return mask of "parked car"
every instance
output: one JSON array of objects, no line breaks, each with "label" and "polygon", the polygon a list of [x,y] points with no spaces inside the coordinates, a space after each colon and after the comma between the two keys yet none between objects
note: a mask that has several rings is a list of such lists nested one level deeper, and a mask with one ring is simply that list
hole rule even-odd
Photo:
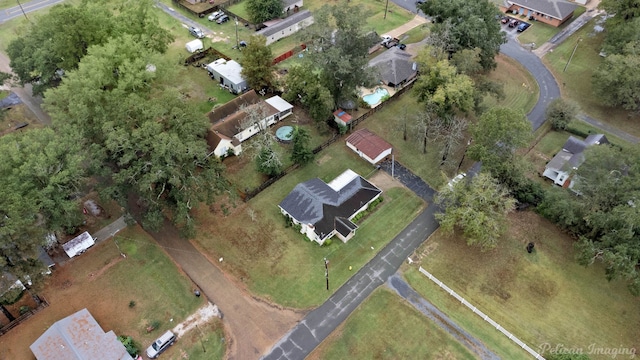
[{"label": "parked car", "polygon": [[167,331],[155,341],[152,345],[148,347],[146,351],[146,355],[151,359],[155,359],[164,351],[176,341],[176,335],[171,331]]},{"label": "parked car", "polygon": [[228,21],[229,19],[230,18],[226,15],[223,15],[217,19],[216,22],[217,24],[221,24]]},{"label": "parked car", "polygon": [[517,29],[518,32],[522,32],[526,30],[527,29],[531,26],[531,24],[522,22],[524,23],[522,23],[520,24]]},{"label": "parked car", "polygon": [[400,50],[405,50],[406,48],[406,44],[399,44],[398,47]]},{"label": "parked car", "polygon": [[447,184],[449,188],[450,189],[452,190],[456,184],[466,177],[467,174],[463,172],[457,175],[452,179]]},{"label": "parked car", "polygon": [[215,11],[208,16],[208,20],[210,21],[214,21],[225,14],[224,13],[223,11]]},{"label": "parked car", "polygon": [[506,16],[505,16],[501,18],[501,24],[507,24],[509,22],[510,18]]},{"label": "parked car", "polygon": [[201,39],[205,37],[205,35],[201,29],[194,27],[190,27],[189,30],[190,34],[199,39]]},{"label": "parked car", "polygon": [[509,22],[508,26],[511,28],[513,28],[519,25],[520,22],[518,21],[519,20],[513,19]]}]

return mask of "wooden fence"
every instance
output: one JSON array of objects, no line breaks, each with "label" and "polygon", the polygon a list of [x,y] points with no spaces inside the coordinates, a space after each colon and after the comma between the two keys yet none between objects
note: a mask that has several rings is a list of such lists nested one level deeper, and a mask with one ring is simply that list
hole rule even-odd
[{"label": "wooden fence", "polygon": [[209,46],[206,50],[194,53],[184,60],[184,65],[187,66],[197,62],[205,57],[215,55],[216,59],[222,58],[228,61],[232,59],[231,58],[217,50]]},{"label": "wooden fence", "polygon": [[306,44],[301,44],[300,46],[286,52],[286,53],[282,54],[274,59],[272,64],[274,65],[285,60],[302,51],[306,49]]},{"label": "wooden fence", "polygon": [[[355,127],[359,123],[363,121],[383,108],[388,104],[395,101],[403,94],[413,87],[415,79],[413,79],[395,93],[389,99],[373,108],[352,121],[348,132],[342,135],[336,132],[333,137],[312,150],[313,154],[317,154],[332,144],[348,135]],[[299,167],[299,164],[293,164],[286,169],[280,174],[270,178],[256,188],[244,193],[240,192],[241,198],[246,202],[260,193],[278,180]],[[328,121],[333,121],[333,116],[332,118]]]},{"label": "wooden fence", "polygon": [[0,336],[5,334],[12,329],[28,319],[41,310],[49,306],[48,301],[43,297],[37,296],[39,303],[37,307],[28,311],[24,314],[20,316],[10,323],[4,327],[0,328]]},{"label": "wooden fence", "polygon": [[544,357],[532,349],[527,345],[485,314],[463,298],[458,294],[427,271],[421,267],[419,267],[419,271],[424,275],[435,283],[444,290],[463,304],[485,321],[489,323],[495,328],[530,354],[536,359],[541,360],[545,360]]}]

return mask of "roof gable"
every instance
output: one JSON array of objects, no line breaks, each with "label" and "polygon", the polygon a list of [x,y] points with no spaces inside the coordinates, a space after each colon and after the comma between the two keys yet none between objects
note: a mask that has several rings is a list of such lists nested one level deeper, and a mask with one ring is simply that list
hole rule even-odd
[{"label": "roof gable", "polygon": [[211,127],[212,130],[228,137],[231,138],[237,134],[244,130],[243,125],[244,121],[249,117],[249,112],[261,105],[264,107],[264,118],[259,120],[263,120],[280,112],[279,111],[263,100],[259,99],[258,103],[247,106],[243,110],[239,110],[218,122]]},{"label": "roof gable", "polygon": [[417,74],[417,69],[411,59],[411,55],[395,46],[369,61],[369,66],[375,68],[385,83],[389,83],[397,85],[409,79]]},{"label": "roof gable", "polygon": [[253,89],[224,104],[211,110],[207,115],[211,123],[214,124],[222,120],[228,116],[237,112],[240,108],[252,105],[260,102],[262,98],[260,98]]},{"label": "roof gable", "polygon": [[257,32],[255,34],[266,36],[270,36],[291,26],[312,17],[311,11],[307,10],[303,10],[305,11],[300,11],[280,21]]}]

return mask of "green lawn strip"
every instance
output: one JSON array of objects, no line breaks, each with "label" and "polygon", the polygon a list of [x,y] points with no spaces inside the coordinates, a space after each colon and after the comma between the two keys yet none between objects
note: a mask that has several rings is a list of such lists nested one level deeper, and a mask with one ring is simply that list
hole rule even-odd
[{"label": "green lawn strip", "polygon": [[535,43],[534,49],[549,41],[551,38],[564,29],[586,11],[586,7],[578,6],[574,12],[573,19],[564,23],[561,26],[557,27],[538,21],[523,20],[532,24],[527,30],[519,34],[518,41],[522,44],[526,44]]},{"label": "green lawn strip", "polygon": [[[636,310],[640,301],[630,295],[623,281],[606,282],[603,266],[597,265],[586,268],[575,263],[574,241],[562,233],[552,224],[531,212],[511,214],[509,231],[502,239],[498,248],[484,253],[466,245],[462,239],[455,237],[446,237],[438,230],[417,253],[426,256],[418,263],[471,303],[535,350],[543,343],[560,344],[570,348],[587,348],[592,344],[602,347],[637,347],[637,337],[634,328],[640,319],[640,315]],[[478,315],[452,307],[445,302],[435,304],[461,324]],[[419,280],[417,275],[408,277],[412,286],[422,290],[429,279]],[[475,336],[483,338],[485,332],[493,331],[488,323],[484,331],[468,329]],[[530,240],[536,244],[534,253],[528,255],[524,247]],[[438,301],[424,293],[431,301]],[[604,358],[593,356],[592,359]]]},{"label": "green lawn strip", "polygon": [[229,11],[245,19],[250,21],[252,19],[250,19],[248,11],[246,9],[246,3],[245,1],[241,1],[228,7]]},{"label": "green lawn strip", "polygon": [[226,343],[225,339],[224,326],[221,320],[217,319],[213,319],[208,324],[200,324],[197,329],[193,329],[180,338],[172,347],[179,349],[170,353],[164,354],[161,357],[173,360],[180,360],[184,359],[195,360],[223,359],[226,349]]},{"label": "green lawn strip", "polygon": [[444,330],[397,295],[386,288],[378,288],[350,316],[341,326],[337,329],[310,355],[310,359],[347,359],[351,358],[368,359],[475,359],[474,355]]},{"label": "green lawn strip", "polygon": [[521,110],[526,114],[531,111],[537,102],[539,95],[539,91],[538,84],[530,73],[520,64],[516,61],[506,56],[500,55],[496,59],[498,64],[497,68],[488,75],[489,79],[503,85],[505,98],[501,100],[497,100],[491,96],[486,96],[484,100],[488,107],[501,106]]},{"label": "green lawn strip", "polygon": [[[603,60],[599,55],[601,48],[604,34],[593,35],[593,28],[595,24],[595,18],[587,23],[584,27],[571,36],[551,52],[547,53],[543,60],[558,81],[564,96],[576,102],[582,111],[602,121],[636,136],[640,136],[640,123],[635,121],[636,117],[629,116],[629,112],[619,108],[613,108],[602,105],[599,100],[593,92],[592,79],[593,70],[597,68]],[[565,72],[564,69],[574,49],[578,43],[577,48]]]},{"label": "green lawn strip", "polygon": [[[116,298],[122,302],[123,311],[137,311],[139,320],[135,325],[142,326],[153,321],[160,322],[159,330],[170,329],[193,313],[196,309],[204,304],[203,299],[193,296],[192,290],[193,284],[180,271],[175,264],[163,250],[145,233],[135,228],[122,230],[113,240],[127,257],[125,261],[120,262],[109,269],[109,292],[110,296],[117,294],[125,295]],[[136,339],[145,344],[151,342],[159,335],[158,331],[143,335],[143,339]],[[126,309],[127,303],[132,300],[137,304],[133,309]]]},{"label": "green lawn strip", "polygon": [[570,135],[569,133],[562,131],[550,131],[537,143],[534,149],[543,154],[551,158],[560,151]]},{"label": "green lawn strip", "polygon": [[429,28],[429,24],[423,24],[408,31],[401,37],[401,41],[406,44],[416,43],[421,41],[425,39],[430,32]]},{"label": "green lawn strip", "polygon": [[516,344],[474,313],[469,309],[422,274],[415,268],[409,268],[404,272],[404,276],[414,289],[447,315],[453,321],[474,337],[483,342],[487,348],[497,354],[500,358],[516,360],[520,359],[525,360],[531,359],[531,356]]}]

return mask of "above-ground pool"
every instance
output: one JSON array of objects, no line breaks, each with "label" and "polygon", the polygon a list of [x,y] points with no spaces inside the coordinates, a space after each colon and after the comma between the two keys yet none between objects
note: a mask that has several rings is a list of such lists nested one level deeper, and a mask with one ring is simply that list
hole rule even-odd
[{"label": "above-ground pool", "polygon": [[293,134],[293,127],[291,126],[286,125],[281,127],[276,130],[276,136],[279,141],[287,142],[291,141]]},{"label": "above-ground pool", "polygon": [[389,96],[389,92],[384,88],[379,87],[371,94],[370,94],[363,96],[363,100],[370,105],[374,105],[380,102],[383,96]]}]

